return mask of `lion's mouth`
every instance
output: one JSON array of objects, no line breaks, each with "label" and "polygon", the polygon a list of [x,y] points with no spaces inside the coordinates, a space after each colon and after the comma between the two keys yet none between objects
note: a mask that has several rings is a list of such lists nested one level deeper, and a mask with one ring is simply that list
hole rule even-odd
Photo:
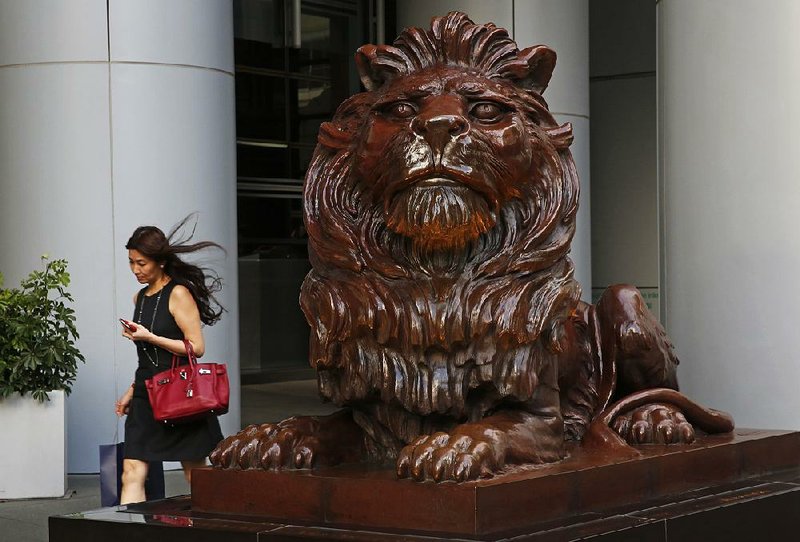
[{"label": "lion's mouth", "polygon": [[444,167],[439,167],[435,168],[426,168],[407,177],[403,183],[406,188],[411,187],[468,187],[474,190],[478,188],[481,184],[464,172]]},{"label": "lion's mouth", "polygon": [[414,184],[415,187],[462,187],[464,183],[445,177],[431,177],[427,178],[424,178],[417,181]]},{"label": "lion's mouth", "polygon": [[488,206],[496,211],[498,206],[498,196],[491,185],[466,172],[450,168],[444,167],[440,168],[427,168],[405,178],[403,182],[396,185],[393,190],[388,190],[386,201],[393,199],[397,192],[412,190],[437,189],[453,190],[468,189],[485,199]]}]

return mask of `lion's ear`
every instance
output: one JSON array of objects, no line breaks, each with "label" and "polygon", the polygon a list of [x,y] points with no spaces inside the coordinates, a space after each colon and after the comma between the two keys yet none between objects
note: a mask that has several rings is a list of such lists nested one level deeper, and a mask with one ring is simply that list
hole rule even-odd
[{"label": "lion's ear", "polygon": [[369,44],[361,47],[355,52],[355,61],[358,72],[363,85],[369,91],[374,90],[380,86],[380,82],[376,80],[376,75],[372,68],[372,61],[376,56],[376,46]]},{"label": "lion's ear", "polygon": [[369,91],[376,90],[388,81],[405,72],[409,61],[400,50],[393,46],[383,45],[378,46],[369,44],[359,48],[355,55],[355,62],[363,85]]},{"label": "lion's ear", "polygon": [[509,67],[510,71],[509,76],[515,80],[522,87],[540,94],[544,92],[551,78],[556,62],[556,52],[544,45],[538,45],[527,48],[518,52],[516,61],[512,62]]}]

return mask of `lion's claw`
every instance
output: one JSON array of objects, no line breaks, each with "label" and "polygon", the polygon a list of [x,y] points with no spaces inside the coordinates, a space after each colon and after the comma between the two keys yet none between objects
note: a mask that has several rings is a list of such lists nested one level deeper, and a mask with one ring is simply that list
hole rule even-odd
[{"label": "lion's claw", "polygon": [[622,438],[632,445],[649,444],[675,444],[680,443],[689,444],[695,440],[695,432],[693,427],[686,419],[683,413],[677,407],[667,404],[654,404],[641,407],[628,414],[621,415],[615,419],[612,427]]},{"label": "lion's claw", "polygon": [[245,468],[257,461],[260,441],[273,430],[273,424],[254,424],[245,428],[237,434],[227,438],[217,445],[210,455],[212,465],[225,468]]},{"label": "lion's claw", "polygon": [[310,468],[313,464],[315,455],[314,451],[318,442],[314,435],[315,425],[302,418],[291,418],[277,424],[265,424],[249,426],[237,434],[223,440],[210,455],[212,465],[223,468],[245,469]]},{"label": "lion's claw", "polygon": [[488,476],[498,469],[499,463],[491,443],[465,435],[452,435],[440,432],[419,437],[401,450],[397,460],[397,475],[401,478],[411,478],[418,481],[429,479],[439,482],[451,480],[460,482]]},{"label": "lion's claw", "polygon": [[280,422],[249,426],[238,433],[223,440],[210,455],[211,462],[215,467],[234,469],[308,469],[323,465],[330,465],[359,460],[364,454],[363,432],[354,421],[350,412],[343,410],[326,416],[299,416],[286,419]]}]

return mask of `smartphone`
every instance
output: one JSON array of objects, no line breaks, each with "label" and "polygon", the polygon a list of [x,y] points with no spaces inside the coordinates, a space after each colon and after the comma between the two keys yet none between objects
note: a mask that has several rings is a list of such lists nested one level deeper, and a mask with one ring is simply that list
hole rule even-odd
[{"label": "smartphone", "polygon": [[137,328],[133,323],[127,321],[127,320],[120,318],[119,320],[122,326],[127,330],[131,332],[135,332]]}]

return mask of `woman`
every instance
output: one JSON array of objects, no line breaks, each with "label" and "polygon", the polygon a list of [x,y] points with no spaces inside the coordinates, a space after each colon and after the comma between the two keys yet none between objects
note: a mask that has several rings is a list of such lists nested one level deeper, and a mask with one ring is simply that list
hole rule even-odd
[{"label": "woman", "polygon": [[205,465],[206,457],[223,437],[216,415],[197,422],[172,426],[155,421],[145,386],[145,380],[171,366],[173,354],[185,357],[186,349],[182,339],[189,340],[198,359],[204,354],[205,348],[201,324],[212,325],[219,319],[223,310],[212,295],[222,287],[220,279],[197,266],[183,261],[177,255],[212,247],[223,248],[212,242],[187,243],[192,235],[183,241],[172,241],[187,220],[188,216],[167,237],[158,227],[146,226],[137,228],[126,244],[131,270],[140,284],[147,284],[134,297],[133,330],[123,327],[122,335],[137,344],[138,364],[134,382],[116,404],[117,416],[127,415],[125,426],[125,451],[123,465],[121,504],[145,501],[144,483],[148,472],[148,461],[181,461],[186,479],[191,483],[191,470]]}]

